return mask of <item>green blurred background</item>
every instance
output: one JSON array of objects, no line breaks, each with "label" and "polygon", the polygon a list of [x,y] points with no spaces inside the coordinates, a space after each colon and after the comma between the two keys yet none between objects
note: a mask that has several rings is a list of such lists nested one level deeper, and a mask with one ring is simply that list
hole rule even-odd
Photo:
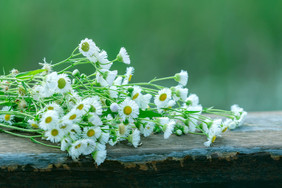
[{"label": "green blurred background", "polygon": [[[148,81],[156,76],[161,77],[173,75],[183,69],[189,71],[189,92],[199,94],[201,104],[214,107],[228,109],[230,105],[237,103],[249,111],[282,110],[282,1],[250,0],[246,1],[232,0],[214,0],[198,1],[178,0],[172,1],[158,0],[131,0],[77,1],[71,0],[59,1],[27,0],[23,1],[7,0],[0,0],[0,68],[4,67],[6,71],[17,68],[21,71],[39,68],[38,64],[45,57],[54,63],[66,58],[79,43],[82,38],[92,38],[100,48],[104,49],[108,52],[110,59],[115,57],[122,45],[127,48],[136,71],[132,81]],[[115,66],[123,74],[125,65],[120,64]],[[84,71],[90,73],[89,69],[83,67]],[[167,82],[163,84],[175,84]]]}]

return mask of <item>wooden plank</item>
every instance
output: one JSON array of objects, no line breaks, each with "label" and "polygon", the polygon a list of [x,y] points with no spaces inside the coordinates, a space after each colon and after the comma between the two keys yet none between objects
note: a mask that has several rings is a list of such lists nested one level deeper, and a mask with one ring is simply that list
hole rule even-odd
[{"label": "wooden plank", "polygon": [[126,144],[121,143],[113,147],[108,146],[108,156],[106,161],[98,167],[94,165],[93,160],[89,157],[84,157],[80,160],[76,162],[71,160],[66,153],[62,152],[57,149],[47,147],[33,143],[28,140],[0,133],[0,185],[5,186],[11,184],[16,186],[21,185],[28,185],[32,182],[34,186],[41,185],[42,182],[49,186],[90,186],[94,185],[99,186],[116,186],[117,184],[125,186],[162,186],[166,185],[175,186],[181,186],[188,183],[205,186],[208,182],[217,185],[228,185],[232,182],[236,182],[236,185],[282,185],[282,112],[254,112],[249,114],[244,125],[236,130],[226,132],[220,139],[219,137],[211,147],[207,148],[203,144],[207,138],[195,135],[176,136],[174,135],[165,141],[162,135],[154,135],[147,138],[142,138],[142,146],[138,148],[134,148]]}]

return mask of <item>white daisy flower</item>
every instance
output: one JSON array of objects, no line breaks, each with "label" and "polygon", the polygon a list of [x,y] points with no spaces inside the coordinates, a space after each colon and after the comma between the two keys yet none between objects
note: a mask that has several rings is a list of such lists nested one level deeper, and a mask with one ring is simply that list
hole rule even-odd
[{"label": "white daisy flower", "polygon": [[131,80],[134,72],[134,68],[132,67],[128,67],[126,71],[125,77],[122,83],[122,85],[124,85],[128,84]]},{"label": "white daisy flower", "polygon": [[96,146],[96,142],[94,140],[90,139],[83,139],[82,141],[84,145],[86,145],[85,149],[82,152],[83,155],[88,155],[92,153],[93,152],[94,152]]},{"label": "white daisy flower", "polygon": [[[12,120],[14,119],[15,115],[5,114],[1,114],[0,117],[0,122],[4,122],[10,124],[8,125],[12,125]],[[7,106],[3,107],[1,111],[13,111],[12,109],[10,110],[10,108],[12,107]]]},{"label": "white daisy flower", "polygon": [[175,125],[175,121],[174,120],[170,120],[169,123],[164,126],[163,127],[164,135],[164,139],[168,139],[172,133],[173,130]]},{"label": "white daisy flower", "polygon": [[50,103],[45,106],[45,110],[43,111],[47,110],[45,111],[51,110],[56,111],[59,115],[63,115],[63,113],[64,113],[62,108],[57,104],[55,102],[51,102],[53,103]]},{"label": "white daisy flower", "polygon": [[60,142],[63,137],[64,137],[65,133],[64,131],[56,126],[52,128],[46,130],[45,135],[47,138],[45,139],[49,140],[54,143]]},{"label": "white daisy flower", "polygon": [[99,136],[99,141],[101,144],[105,144],[108,143],[110,136],[110,135],[111,134],[107,133],[102,132],[100,138]]},{"label": "white daisy flower", "polygon": [[102,123],[101,119],[97,114],[93,113],[89,113],[90,117],[88,120],[88,122],[92,124],[92,125],[99,126],[103,125],[103,121]]},{"label": "white daisy flower", "polygon": [[138,147],[140,140],[140,131],[137,129],[136,128],[130,136],[129,134],[128,140],[131,144],[132,142],[132,144],[136,149]]},{"label": "white daisy flower", "polygon": [[84,141],[82,140],[77,140],[79,141],[75,141],[74,144],[73,142],[69,150],[69,154],[72,158],[73,160],[77,160],[80,155],[84,152],[86,151],[86,145]]},{"label": "white daisy flower", "polygon": [[218,119],[214,120],[210,128],[207,133],[208,133],[208,141],[207,141],[203,144],[208,147],[214,142],[217,136],[220,136],[221,132],[222,134],[222,130],[221,125],[222,121],[221,119]]},{"label": "white daisy flower", "polygon": [[117,60],[126,64],[130,64],[130,59],[128,54],[125,48],[123,46],[120,50],[118,55],[117,56]]},{"label": "white daisy flower", "polygon": [[109,59],[108,61],[108,56],[106,51],[102,50],[97,56],[97,58],[96,56],[98,62],[99,62],[102,69],[107,69],[108,71],[111,67],[113,63],[110,63]]},{"label": "white daisy flower", "polygon": [[79,49],[80,53],[86,57],[89,57],[93,55],[93,54],[98,52],[99,50],[99,49],[94,42],[90,39],[86,38],[87,39],[82,40],[79,45]]},{"label": "white daisy flower", "polygon": [[80,111],[75,108],[73,109],[62,118],[63,122],[63,123],[70,124],[78,122],[81,120],[81,115],[82,115]]},{"label": "white daisy flower", "polygon": [[175,81],[179,82],[181,85],[186,86],[188,81],[188,75],[187,71],[185,71],[181,70],[181,72],[176,74],[175,75],[174,77]]},{"label": "white daisy flower", "polygon": [[133,120],[133,119],[138,117],[139,113],[139,108],[135,101],[131,100],[130,98],[126,98],[120,105],[118,112],[119,112],[120,117],[124,120],[128,119],[131,123]]},{"label": "white daisy flower", "polygon": [[76,124],[72,124],[71,130],[69,131],[69,135],[72,140],[78,140],[76,139],[80,138],[82,130],[81,132],[81,130],[80,126]]},{"label": "white daisy flower", "polygon": [[102,132],[100,127],[96,126],[98,127],[90,126],[92,127],[84,127],[83,132],[83,138],[96,140],[101,136],[101,132]]},{"label": "white daisy flower", "polygon": [[184,108],[187,108],[189,106],[197,106],[199,103],[199,97],[195,94],[190,94],[188,98],[186,99],[184,104]]},{"label": "white daisy flower", "polygon": [[107,151],[105,150],[98,150],[100,151],[95,151],[93,157],[98,166],[105,161],[107,153]]},{"label": "white daisy flower", "polygon": [[87,97],[84,101],[88,104],[90,105],[90,112],[94,113],[98,115],[102,115],[102,110],[103,112],[101,101],[100,103],[100,98],[96,96],[88,98]]},{"label": "white daisy flower", "polygon": [[111,71],[104,69],[100,69],[101,73],[99,72],[97,72],[96,77],[97,82],[101,84],[101,86],[105,87],[107,86],[111,86],[113,83],[115,79],[118,72],[115,70],[116,71]]},{"label": "white daisy flower", "polygon": [[41,65],[43,70],[44,69],[47,70],[41,73],[44,75],[45,75],[51,72],[52,71],[52,67],[51,63],[47,63],[46,60],[45,56],[43,59],[43,63],[39,63],[39,65]]},{"label": "white daisy flower", "polygon": [[69,149],[68,148],[72,145],[72,140],[68,137],[64,138],[61,140],[61,151],[65,151]]},{"label": "white daisy flower", "polygon": [[155,96],[154,103],[156,104],[157,108],[161,108],[165,107],[170,100],[171,98],[171,90],[167,88],[165,88],[161,90],[157,93],[159,94]]},{"label": "white daisy flower", "polygon": [[36,121],[31,119],[27,121],[32,128],[39,128],[39,123]]},{"label": "white daisy flower", "polygon": [[147,137],[152,134],[153,131],[155,126],[155,123],[149,121],[143,120],[145,127],[142,125],[141,128],[141,133],[145,136],[143,137]]},{"label": "white daisy flower", "polygon": [[57,112],[52,110],[53,111],[46,111],[43,115],[40,122],[39,127],[44,130],[48,130],[49,129],[55,125],[57,125],[59,120],[59,116]]},{"label": "white daisy flower", "polygon": [[84,100],[80,102],[74,107],[78,112],[80,115],[85,115],[90,109],[90,104],[89,104],[87,99]]},{"label": "white daisy flower", "polygon": [[141,96],[142,100],[138,101],[138,104],[140,108],[144,110],[144,109],[148,108],[148,106],[151,100],[152,96],[151,94],[146,94]]},{"label": "white daisy flower", "polygon": [[119,87],[122,83],[122,79],[123,80],[122,76],[118,76],[113,83],[113,85],[118,85]]}]

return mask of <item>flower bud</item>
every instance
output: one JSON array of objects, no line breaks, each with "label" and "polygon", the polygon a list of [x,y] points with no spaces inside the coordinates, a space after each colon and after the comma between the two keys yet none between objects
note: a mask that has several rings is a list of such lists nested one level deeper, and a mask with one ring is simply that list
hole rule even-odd
[{"label": "flower bud", "polygon": [[78,69],[75,69],[72,73],[73,76],[75,77],[79,77],[80,75],[80,73]]}]

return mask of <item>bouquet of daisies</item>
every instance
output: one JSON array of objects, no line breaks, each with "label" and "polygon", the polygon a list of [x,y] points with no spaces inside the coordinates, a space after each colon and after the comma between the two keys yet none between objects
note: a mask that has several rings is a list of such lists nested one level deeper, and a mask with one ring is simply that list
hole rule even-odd
[{"label": "bouquet of daisies", "polygon": [[[140,146],[141,137],[147,137],[153,134],[163,134],[165,140],[172,134],[180,135],[193,134],[206,136],[207,140],[204,145],[209,146],[228,129],[233,129],[241,125],[247,113],[237,105],[233,105],[230,111],[221,110],[212,108],[203,108],[199,103],[199,97],[195,94],[188,94],[187,84],[188,80],[188,73],[183,70],[173,76],[162,78],[155,78],[148,82],[130,83],[131,79],[134,73],[134,67],[127,67],[125,74],[118,74],[118,70],[111,70],[111,66],[116,62],[120,62],[130,65],[130,58],[125,48],[122,47],[114,60],[109,61],[106,51],[102,50],[91,40],[87,38],[81,41],[79,45],[68,58],[55,64],[47,63],[44,58],[41,69],[25,72],[20,72],[14,68],[8,75],[0,76],[0,132],[27,138],[36,143],[51,147],[55,147],[67,152],[75,161],[82,155],[91,155],[98,166],[105,160],[107,152],[106,147],[107,143],[113,146],[119,142],[126,142],[135,147]],[[89,64],[93,69],[93,73],[89,75],[82,73],[76,68],[82,64]],[[176,85],[169,88],[158,84],[157,82],[170,79],[175,80]],[[224,117],[224,119],[213,119],[203,114],[213,114]],[[41,141],[40,138],[52,142]],[[63,67],[60,71],[57,67]]]}]

